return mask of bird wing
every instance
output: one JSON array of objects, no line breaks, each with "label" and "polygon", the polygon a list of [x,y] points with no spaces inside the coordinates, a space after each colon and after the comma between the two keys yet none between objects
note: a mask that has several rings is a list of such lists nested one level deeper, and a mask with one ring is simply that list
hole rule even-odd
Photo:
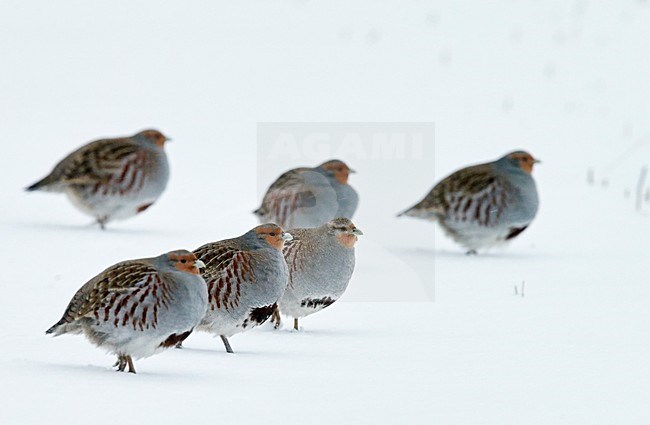
[{"label": "bird wing", "polygon": [[442,215],[446,214],[452,204],[459,205],[465,199],[479,197],[497,188],[503,189],[509,184],[493,172],[492,168],[486,164],[480,164],[462,169],[453,173],[438,183],[427,195],[421,202],[405,212],[406,215],[410,212],[417,212],[421,215],[425,214],[436,215]]},{"label": "bird wing", "polygon": [[134,159],[142,149],[139,145],[127,138],[99,140],[86,145],[64,158],[55,168],[51,174],[51,181],[67,185],[76,185],[106,183],[117,173],[121,173],[126,162]]},{"label": "bird wing", "polygon": [[[135,298],[138,297],[142,309],[148,302],[166,305],[169,298],[169,289],[165,284],[155,268],[146,262],[138,260],[134,260],[116,264],[89,281],[75,294],[65,311],[61,320],[46,332],[52,334],[59,326],[71,323],[85,317],[107,320],[112,308],[116,308],[112,314],[116,317],[122,307],[133,307]],[[151,294],[153,298],[147,296]]]},{"label": "bird wing", "polygon": [[236,307],[239,303],[242,292],[242,283],[255,281],[255,274],[252,265],[250,253],[236,248],[226,241],[208,244],[197,249],[194,253],[205,265],[202,276],[206,282],[209,296],[209,309],[228,309]]},{"label": "bird wing", "polygon": [[288,286],[293,286],[293,273],[298,270],[307,253],[306,244],[304,240],[301,236],[302,231],[307,229],[295,229],[290,231],[293,239],[289,241],[285,241],[283,252],[288,268],[289,274]]},{"label": "bird wing", "polygon": [[316,200],[314,193],[308,188],[303,175],[308,172],[315,172],[308,168],[298,168],[284,173],[270,186],[265,195],[261,207],[256,212],[258,215],[263,216],[270,214],[277,219],[279,225],[284,225],[291,214],[299,208],[307,208],[315,206]]}]

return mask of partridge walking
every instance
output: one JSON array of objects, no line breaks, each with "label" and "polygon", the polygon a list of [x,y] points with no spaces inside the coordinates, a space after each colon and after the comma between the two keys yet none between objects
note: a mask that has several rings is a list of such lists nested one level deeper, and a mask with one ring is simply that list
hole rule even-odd
[{"label": "partridge walking", "polygon": [[286,291],[278,303],[278,308],[273,314],[276,329],[281,325],[280,313],[293,317],[295,330],[299,329],[298,319],[310,315],[331,305],[342,296],[346,289],[353,273],[355,265],[355,245],[359,236],[364,234],[348,218],[337,218],[319,227],[290,230],[293,240],[286,243],[283,252],[289,268],[289,279]]},{"label": "partridge walking", "polygon": [[118,356],[117,371],[124,371],[128,364],[129,372],[135,373],[133,359],[148,357],[168,347],[172,347],[189,334],[205,315],[208,297],[206,287],[198,269],[204,265],[193,253],[183,250],[166,253],[155,258],[125,261],[110,267],[82,286],[73,297],[61,319],[45,333],[57,336],[68,333],[73,334],[83,333],[94,344]]},{"label": "partridge walking", "polygon": [[65,193],[74,205],[83,212],[96,218],[102,229],[110,220],[126,219],[144,211],[156,201],[165,189],[169,176],[169,168],[164,145],[169,139],[157,130],[146,130],[129,137],[97,140],[86,145],[71,153],[56,165],[48,176],[28,187],[26,191],[34,191],[38,190]]},{"label": "partridge walking", "polygon": [[477,250],[490,247],[511,240],[519,235],[530,225],[538,210],[538,197],[535,183],[531,175],[534,164],[540,162],[525,151],[517,151],[508,154],[493,162],[467,167],[455,172],[438,183],[420,203],[399,214],[438,222],[448,236],[468,250],[468,254],[475,254]]},{"label": "partridge walking", "polygon": [[233,352],[228,340],[231,336],[251,329],[265,322],[271,315],[277,302],[285,290],[288,278],[288,269],[281,251],[285,242],[293,237],[274,224],[263,224],[236,238],[207,244],[194,251],[197,257],[207,265],[202,273],[205,280],[209,297],[209,305],[206,313],[197,330],[208,332],[220,336],[228,353]]},{"label": "partridge walking", "polygon": [[318,227],[337,217],[352,218],[358,206],[358,196],[356,192],[348,183],[349,174],[354,172],[343,162],[339,160],[330,160],[314,168],[297,168],[284,173],[270,186],[263,199],[261,207],[254,212],[261,222],[274,222],[285,228],[297,228]]}]

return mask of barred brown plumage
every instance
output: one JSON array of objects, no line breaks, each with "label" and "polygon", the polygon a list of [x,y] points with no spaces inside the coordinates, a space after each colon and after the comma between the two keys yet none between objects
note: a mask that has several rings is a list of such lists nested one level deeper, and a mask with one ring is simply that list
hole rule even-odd
[{"label": "barred brown plumage", "polygon": [[447,235],[469,250],[468,253],[476,253],[477,249],[487,248],[514,238],[529,226],[536,214],[538,207],[538,199],[535,183],[531,176],[533,165],[539,161],[524,151],[515,151],[493,162],[467,167],[453,173],[438,183],[418,204],[399,214],[438,222]]},{"label": "barred brown plumage", "polygon": [[261,206],[254,212],[259,218],[260,222],[273,222],[285,228],[317,227],[336,217],[343,217],[352,218],[358,205],[358,196],[356,192],[348,183],[349,174],[354,172],[343,162],[339,160],[331,160],[313,168],[302,167],[290,170],[284,173],[270,186],[265,195]]},{"label": "barred brown plumage", "polygon": [[210,244],[202,247],[193,252],[207,265],[203,275],[208,287],[210,309],[213,310],[223,308],[227,310],[235,307],[239,305],[239,299],[241,295],[241,282],[250,281],[255,281],[255,275],[248,257],[244,252],[227,245]]},{"label": "barred brown plumage", "polygon": [[190,252],[182,250],[170,252],[154,258],[126,261],[110,267],[82,286],[73,297],[60,320],[45,332],[56,336],[67,333],[77,334],[82,332],[93,344],[107,349],[118,356],[118,370],[123,371],[128,363],[130,372],[135,372],[131,358],[148,357],[166,346],[166,342],[171,338],[191,331],[204,316],[207,306],[207,291],[198,267],[204,265]]},{"label": "barred brown plumage", "polygon": [[145,210],[154,203],[165,189],[169,175],[169,170],[164,145],[168,139],[157,130],[146,130],[129,137],[99,140],[88,144],[71,153],[56,165],[51,173],[43,179],[28,187],[27,191],[41,190],[65,193],[76,207],[95,218],[102,228],[111,220],[128,218]]},{"label": "barred brown plumage", "polygon": [[204,262],[206,266],[202,274],[207,286],[209,305],[204,318],[196,329],[220,336],[228,353],[233,352],[228,340],[232,335],[246,331],[265,322],[269,317],[287,285],[288,273],[287,266],[281,251],[286,240],[290,240],[292,236],[274,224],[265,224],[256,227],[240,237],[220,241],[204,245],[194,251],[197,257]]}]

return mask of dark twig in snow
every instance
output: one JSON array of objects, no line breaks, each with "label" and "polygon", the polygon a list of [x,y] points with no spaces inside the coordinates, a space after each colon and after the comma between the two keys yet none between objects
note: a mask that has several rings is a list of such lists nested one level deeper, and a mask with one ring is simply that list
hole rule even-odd
[{"label": "dark twig in snow", "polygon": [[594,185],[595,183],[594,169],[591,167],[589,167],[587,171],[587,183],[590,185]]},{"label": "dark twig in snow", "polygon": [[525,281],[522,281],[521,290],[520,292],[519,289],[517,285],[514,286],[514,295],[517,296],[521,296],[522,298],[524,297],[525,285]]},{"label": "dark twig in snow", "polygon": [[641,211],[642,207],[643,195],[643,191],[648,170],[647,166],[643,166],[641,170],[637,186],[637,190],[636,207],[637,211]]}]

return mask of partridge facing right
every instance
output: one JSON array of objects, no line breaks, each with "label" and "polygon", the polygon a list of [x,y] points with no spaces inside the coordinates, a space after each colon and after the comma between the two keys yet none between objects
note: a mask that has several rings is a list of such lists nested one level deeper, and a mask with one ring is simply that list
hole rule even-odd
[{"label": "partridge facing right", "polygon": [[136,373],[132,358],[148,357],[166,348],[172,347],[189,334],[204,316],[207,306],[207,289],[198,269],[204,266],[193,253],[183,250],[167,253],[155,258],[125,261],[110,267],[89,281],[76,292],[60,320],[45,332],[54,336],[83,333],[92,343],[118,356],[117,368],[123,372],[128,364],[129,372]]},{"label": "partridge facing right", "polygon": [[164,190],[169,178],[169,168],[164,146],[169,139],[157,130],[145,130],[132,136],[98,140],[85,145],[68,155],[56,165],[49,175],[28,187],[26,191],[44,191],[65,193],[74,205],[83,212],[94,217],[103,230],[108,221],[128,218],[146,210],[157,200]]},{"label": "partridge facing right", "polygon": [[358,194],[348,183],[349,174],[354,172],[341,160],[331,160],[313,168],[298,168],[290,170],[281,175],[268,189],[263,199],[262,205],[254,212],[262,223],[267,222],[273,222],[284,228],[297,228],[318,227],[337,217],[352,218],[358,206]]},{"label": "partridge facing right", "polygon": [[293,237],[275,224],[265,224],[256,227],[239,237],[207,244],[193,251],[205,264],[202,275],[205,280],[209,297],[209,305],[206,313],[197,330],[208,332],[220,336],[228,353],[233,352],[228,339],[232,335],[249,330],[265,322],[271,315],[277,302],[285,290],[288,278],[288,270],[282,252],[285,242]]},{"label": "partridge facing right", "polygon": [[536,215],[539,202],[535,183],[531,175],[534,164],[540,162],[525,151],[515,151],[504,156],[496,161],[464,168],[455,172],[438,183],[422,201],[397,216],[404,215],[438,222],[448,236],[467,249],[469,254],[475,254],[477,250],[490,247],[511,240],[521,234],[530,224]]},{"label": "partridge facing right", "polygon": [[294,239],[285,244],[284,253],[289,269],[289,284],[278,304],[279,311],[274,312],[275,328],[279,327],[281,323],[280,313],[293,317],[295,330],[299,329],[298,319],[312,314],[329,306],[341,297],[347,288],[355,267],[355,245],[359,236],[364,234],[347,218],[337,218],[317,228],[298,229],[290,230]]}]

